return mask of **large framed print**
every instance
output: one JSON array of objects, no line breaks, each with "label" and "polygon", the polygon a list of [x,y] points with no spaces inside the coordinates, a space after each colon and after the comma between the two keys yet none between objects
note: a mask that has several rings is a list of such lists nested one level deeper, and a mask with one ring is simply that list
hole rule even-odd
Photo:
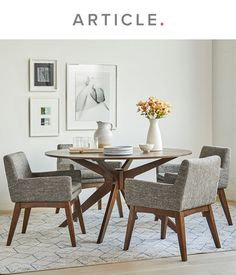
[{"label": "large framed print", "polygon": [[67,67],[67,130],[93,130],[97,128],[96,121],[110,122],[113,126],[113,129],[117,127],[117,65],[94,65],[72,64],[68,64]]},{"label": "large framed print", "polygon": [[31,137],[54,136],[58,136],[59,134],[59,99],[57,98],[31,98],[30,101],[30,135]]},{"label": "large framed print", "polygon": [[30,91],[41,92],[48,92],[57,91],[57,60],[37,59],[30,59]]}]

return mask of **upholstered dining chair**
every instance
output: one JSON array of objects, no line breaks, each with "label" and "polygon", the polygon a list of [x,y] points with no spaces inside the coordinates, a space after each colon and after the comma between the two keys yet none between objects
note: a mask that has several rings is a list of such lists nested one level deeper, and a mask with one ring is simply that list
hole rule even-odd
[{"label": "upholstered dining chair", "polygon": [[180,166],[178,175],[173,184],[154,182],[150,182],[132,179],[127,179],[125,182],[125,198],[127,203],[130,207],[128,222],[125,239],[124,250],[128,250],[135,221],[135,216],[137,212],[143,212],[152,213],[158,216],[162,223],[161,229],[161,233],[163,240],[165,237],[167,224],[169,217],[175,218],[176,224],[175,230],[178,236],[180,250],[182,261],[187,261],[187,253],[184,217],[195,213],[200,212],[206,217],[215,245],[219,249],[221,246],[217,231],[211,206],[211,204],[215,202],[217,193],[217,185],[220,173],[220,160],[219,156],[206,157],[208,158],[198,159],[184,160]]},{"label": "upholstered dining chair", "polygon": [[[82,189],[91,188],[99,188],[104,182],[104,180],[102,176],[92,171],[73,161],[68,159],[58,158],[57,161],[57,171],[64,170],[80,171],[81,175],[81,179]],[[123,212],[120,193],[117,199],[117,205],[120,217],[123,217]],[[121,162],[113,161],[107,163],[113,168],[120,168],[122,164]],[[58,144],[57,149],[67,149],[73,146],[72,144]],[[98,203],[98,210],[102,210],[102,202],[101,199]],[[59,208],[57,208],[55,213],[59,213]]]},{"label": "upholstered dining chair", "polygon": [[4,160],[5,170],[7,178],[10,196],[15,205],[7,241],[7,246],[10,246],[12,241],[21,210],[21,209],[25,209],[23,222],[22,233],[26,233],[29,218],[31,210],[31,208],[42,207],[50,207],[54,208],[59,207],[65,209],[72,247],[76,247],[76,242],[72,216],[71,205],[75,203],[75,208],[78,214],[80,224],[82,233],[86,234],[82,213],[80,206],[79,193],[81,192],[80,173],[72,171],[61,171],[34,173],[32,172],[27,159],[23,152],[18,152],[4,156]]},{"label": "upholstered dining chair", "polygon": [[[230,156],[230,148],[225,147],[211,146],[203,146],[200,153],[200,158],[204,158],[210,156],[217,155],[221,158],[221,162],[220,177],[218,185],[218,195],[224,212],[228,223],[229,225],[233,225],[232,220],[229,209],[225,193],[225,189],[227,188],[229,179]],[[168,178],[170,181],[177,175],[180,165],[178,164],[167,164],[169,163],[162,165],[157,168],[157,181],[163,181],[163,177],[165,173],[169,173]]]}]

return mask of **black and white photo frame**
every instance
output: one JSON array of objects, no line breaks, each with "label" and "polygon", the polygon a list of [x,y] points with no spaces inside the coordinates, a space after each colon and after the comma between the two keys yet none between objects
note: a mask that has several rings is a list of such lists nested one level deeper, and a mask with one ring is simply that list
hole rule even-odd
[{"label": "black and white photo frame", "polygon": [[104,121],[112,123],[114,130],[117,126],[117,66],[108,64],[109,65],[68,64],[67,67],[67,130],[92,130],[97,128],[96,121]]},{"label": "black and white photo frame", "polygon": [[31,60],[30,58],[30,73],[29,71],[30,77],[30,91],[33,92],[52,92],[57,91],[58,87],[57,70],[58,64],[57,60],[45,59],[36,59],[32,58]]}]

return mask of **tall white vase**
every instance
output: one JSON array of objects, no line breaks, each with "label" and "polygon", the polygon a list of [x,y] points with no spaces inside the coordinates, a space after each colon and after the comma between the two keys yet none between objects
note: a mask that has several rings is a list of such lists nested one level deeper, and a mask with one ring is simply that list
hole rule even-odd
[{"label": "tall white vase", "polygon": [[162,140],[159,125],[159,120],[157,119],[149,119],[150,124],[149,127],[147,138],[147,144],[154,144],[154,146],[152,150],[150,151],[159,151],[163,150]]}]

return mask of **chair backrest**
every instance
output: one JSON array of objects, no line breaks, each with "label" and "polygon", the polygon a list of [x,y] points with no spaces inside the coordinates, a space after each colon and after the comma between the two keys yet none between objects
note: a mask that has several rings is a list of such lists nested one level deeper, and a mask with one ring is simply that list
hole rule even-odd
[{"label": "chair backrest", "polygon": [[[86,168],[71,160],[63,158],[57,158],[57,170],[85,170]],[[67,149],[73,146],[72,144],[58,144],[57,147],[58,150],[63,149]]]},{"label": "chair backrest", "polygon": [[212,146],[203,146],[201,151],[200,154],[200,158],[202,158],[215,155],[219,156],[221,159],[221,165],[220,178],[218,186],[218,188],[227,188],[229,181],[229,176],[230,160],[231,156],[230,148],[226,147]]},{"label": "chair backrest", "polygon": [[3,157],[5,169],[9,190],[11,198],[14,196],[14,188],[20,178],[29,178],[33,175],[32,174],[28,161],[24,152],[18,152],[11,154],[7,155]]},{"label": "chair backrest", "polygon": [[180,200],[179,210],[184,210],[207,205],[214,203],[216,199],[218,183],[220,174],[220,156],[210,156],[212,157],[201,158],[188,160],[184,160],[180,166],[179,173],[175,182],[176,186],[177,194]]},{"label": "chair backrest", "polygon": [[221,168],[225,169],[229,169],[230,163],[230,148],[226,147],[212,146],[203,146],[201,151],[200,154],[200,158],[208,157],[211,156],[216,155],[220,157],[221,159]]}]

